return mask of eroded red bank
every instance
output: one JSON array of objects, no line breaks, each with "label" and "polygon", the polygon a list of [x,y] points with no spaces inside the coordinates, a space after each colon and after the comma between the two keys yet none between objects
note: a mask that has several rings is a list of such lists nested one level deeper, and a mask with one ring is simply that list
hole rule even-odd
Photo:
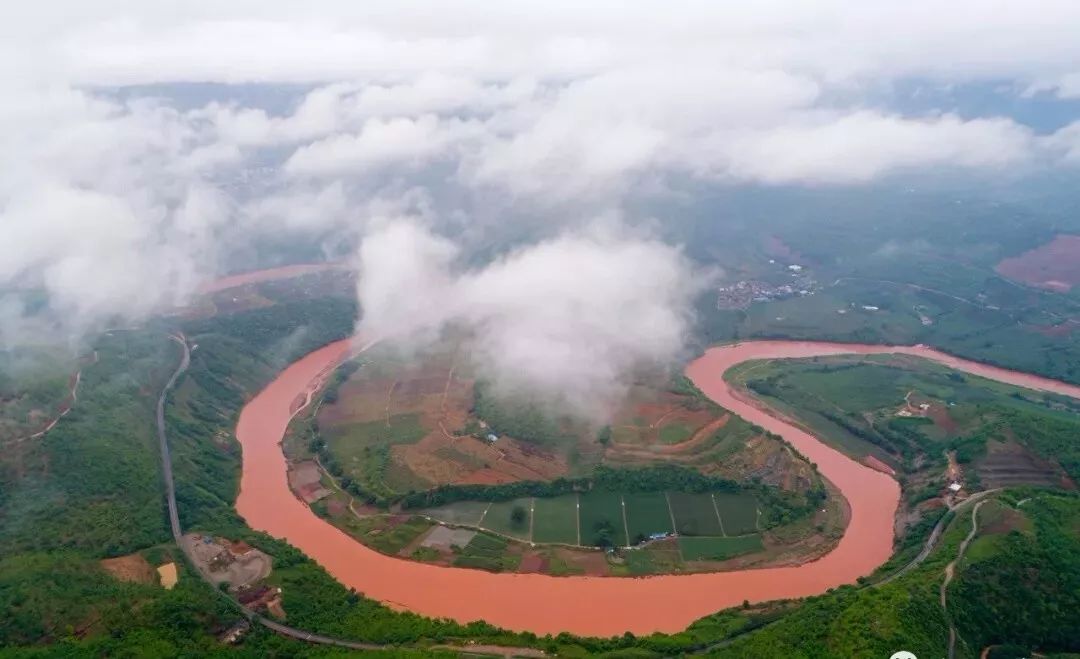
[{"label": "eroded red bank", "polygon": [[543,633],[566,631],[587,635],[680,631],[697,618],[740,603],[814,595],[869,574],[891,555],[894,517],[900,494],[896,481],[833,450],[805,432],[770,415],[735,395],[721,376],[731,366],[752,359],[806,357],[831,354],[900,352],[922,356],[959,369],[1005,382],[1080,397],[1080,387],[963,360],[922,347],[891,347],[800,342],[749,342],[711,349],[687,367],[687,375],[713,400],[750,421],[783,436],[819,467],[821,473],[839,488],[850,504],[851,522],[835,550],[816,561],[796,567],[771,568],[722,573],[661,576],[642,578],[560,577],[532,574],[497,574],[476,570],[441,567],[390,557],[367,548],[317,516],[290,492],[286,479],[286,463],[279,444],[293,410],[314,385],[349,349],[348,341],[325,346],[294,363],[243,408],[236,434],[243,447],[242,482],[236,508],[251,527],[287,540],[313,558],[342,583],[383,602],[429,616],[446,617],[464,622],[481,619],[505,628]]}]

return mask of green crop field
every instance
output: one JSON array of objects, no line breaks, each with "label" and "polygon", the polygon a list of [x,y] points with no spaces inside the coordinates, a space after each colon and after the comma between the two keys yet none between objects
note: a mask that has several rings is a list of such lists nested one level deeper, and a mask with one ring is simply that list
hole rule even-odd
[{"label": "green crop field", "polygon": [[757,499],[751,495],[747,494],[714,493],[713,497],[721,517],[724,533],[729,536],[737,536],[755,532],[757,527]]},{"label": "green crop field", "polygon": [[653,574],[656,570],[651,555],[647,550],[641,549],[628,552],[626,556],[626,565],[631,575],[635,576]]},{"label": "green crop field", "polygon": [[460,501],[424,511],[426,515],[449,524],[456,524],[472,526],[478,525],[482,517],[490,504],[486,502],[474,501]]},{"label": "green crop field", "polygon": [[763,546],[760,536],[755,535],[736,537],[680,537],[678,541],[684,560],[723,560],[740,555],[762,550]]},{"label": "green crop field", "polygon": [[[492,503],[482,521],[482,526],[492,531],[523,540],[528,541],[530,532],[530,519],[532,503],[532,498],[522,498],[509,501]],[[518,506],[524,509],[525,515],[522,521],[517,523],[512,520],[512,510]]]},{"label": "green crop field", "polygon": [[693,434],[693,429],[685,424],[679,423],[670,423],[662,426],[659,432],[659,439],[661,443],[668,444],[676,444],[688,440]]},{"label": "green crop field", "polygon": [[624,495],[627,511],[627,525],[631,543],[635,544],[641,536],[647,537],[652,533],[673,532],[671,518],[666,498],[663,493],[633,493]]},{"label": "green crop field", "polygon": [[520,556],[506,553],[508,541],[502,538],[483,533],[478,533],[454,560],[454,566],[476,568],[494,571],[511,570],[515,569],[520,561]]},{"label": "green crop field", "polygon": [[676,531],[681,535],[706,536],[718,536],[723,535],[719,520],[711,497],[708,493],[694,494],[673,492],[668,494],[677,527]]},{"label": "green crop field", "polygon": [[621,495],[617,493],[596,491],[580,494],[580,520],[582,545],[599,545],[599,529],[606,525],[610,527],[610,539],[612,543],[619,545],[627,544],[622,513]]},{"label": "green crop field", "polygon": [[577,494],[573,494],[550,498],[535,498],[535,505],[533,523],[533,541],[543,543],[555,543],[578,544],[577,503]]}]

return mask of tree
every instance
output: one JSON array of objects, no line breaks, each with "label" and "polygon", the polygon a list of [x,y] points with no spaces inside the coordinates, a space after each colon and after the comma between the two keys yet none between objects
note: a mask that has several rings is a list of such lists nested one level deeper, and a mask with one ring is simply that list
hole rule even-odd
[{"label": "tree", "polygon": [[610,443],[612,435],[612,430],[610,425],[606,425],[600,429],[597,434],[597,441],[602,445],[606,446]]},{"label": "tree", "polygon": [[526,519],[526,511],[523,506],[517,505],[512,508],[511,513],[511,521],[514,526],[519,526],[523,525]]}]

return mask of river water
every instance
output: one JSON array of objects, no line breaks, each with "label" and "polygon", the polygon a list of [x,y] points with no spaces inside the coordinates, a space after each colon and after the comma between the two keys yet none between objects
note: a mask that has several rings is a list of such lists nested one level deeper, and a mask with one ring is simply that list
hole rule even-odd
[{"label": "river water", "polygon": [[960,370],[1012,384],[1080,397],[1080,387],[964,360],[923,347],[897,347],[781,341],[757,341],[712,348],[687,367],[686,373],[708,397],[749,421],[783,436],[811,461],[841,492],[850,505],[851,520],[838,546],[822,558],[796,567],[766,568],[721,573],[625,578],[599,577],[556,577],[534,574],[496,574],[478,570],[442,567],[386,556],[368,548],[320,518],[290,492],[280,442],[291,417],[321,379],[351,350],[350,341],[341,341],[321,348],[292,364],[243,408],[235,433],[243,448],[242,480],[236,508],[251,527],[281,537],[302,550],[346,586],[400,609],[466,622],[481,619],[504,628],[541,634],[565,631],[586,635],[680,631],[696,619],[747,600],[752,602],[814,595],[869,574],[890,557],[893,541],[893,521],[901,492],[895,480],[834,450],[806,432],[770,414],[730,387],[721,376],[732,366],[753,359],[790,358],[857,353],[905,353],[927,358]]}]

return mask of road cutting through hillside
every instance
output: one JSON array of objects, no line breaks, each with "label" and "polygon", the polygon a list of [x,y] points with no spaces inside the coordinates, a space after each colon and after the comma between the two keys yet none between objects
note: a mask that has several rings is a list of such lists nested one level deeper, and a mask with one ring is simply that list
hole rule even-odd
[{"label": "road cutting through hillside", "polygon": [[687,375],[709,398],[748,421],[781,435],[807,457],[850,503],[850,522],[837,548],[819,559],[797,566],[714,573],[637,578],[577,577],[497,573],[432,565],[386,556],[366,547],[315,514],[288,489],[286,463],[280,444],[298,399],[303,399],[351,349],[350,341],[338,341],[313,352],[288,367],[244,407],[235,433],[243,447],[242,481],[236,508],[250,526],[286,540],[309,555],[343,584],[367,596],[421,614],[467,622],[480,619],[513,630],[607,636],[630,631],[636,634],[679,631],[696,619],[747,600],[751,602],[815,595],[869,574],[891,556],[893,541],[893,522],[901,491],[895,480],[836,451],[802,429],[771,415],[765,407],[722,379],[727,370],[745,361],[847,354],[901,353],[919,356],[973,374],[1008,383],[1080,398],[1080,387],[965,360],[921,346],[899,347],[780,341],[754,341],[712,348],[686,368]]}]

